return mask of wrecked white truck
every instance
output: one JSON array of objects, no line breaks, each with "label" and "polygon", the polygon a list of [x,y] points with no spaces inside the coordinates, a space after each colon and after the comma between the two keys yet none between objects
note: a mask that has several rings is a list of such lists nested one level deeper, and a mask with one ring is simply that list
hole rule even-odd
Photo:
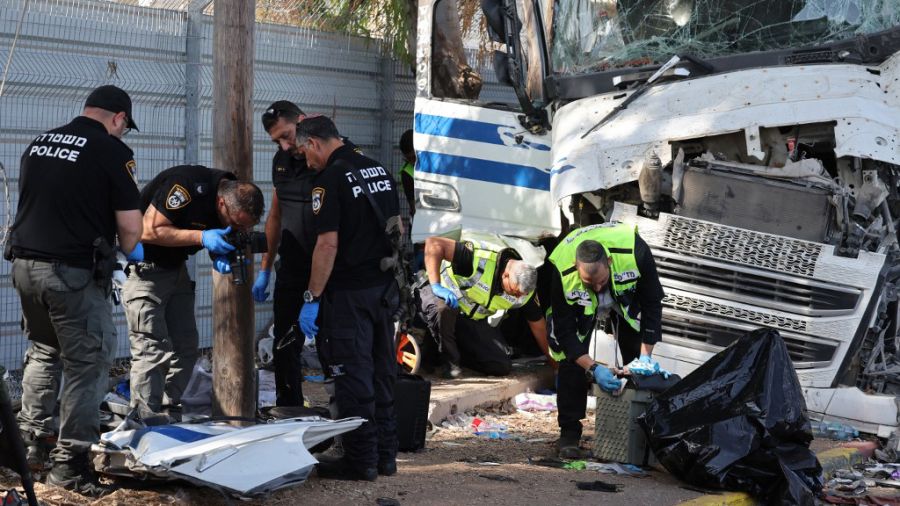
[{"label": "wrecked white truck", "polygon": [[[683,376],[749,330],[764,326],[777,329],[786,341],[813,417],[847,422],[866,432],[887,436],[897,428],[900,363],[898,356],[898,284],[900,280],[896,227],[900,212],[900,2],[884,0],[730,1],[483,0],[483,20],[498,80],[514,88],[518,104],[499,103],[500,90],[484,84],[468,64],[464,47],[476,37],[461,23],[454,0],[419,1],[415,122],[417,204],[413,240],[460,226],[535,239],[563,228],[613,220],[635,223],[654,253],[665,290],[662,340],[653,353],[664,367]],[[615,350],[610,336],[596,332],[595,355],[610,361]]]}]

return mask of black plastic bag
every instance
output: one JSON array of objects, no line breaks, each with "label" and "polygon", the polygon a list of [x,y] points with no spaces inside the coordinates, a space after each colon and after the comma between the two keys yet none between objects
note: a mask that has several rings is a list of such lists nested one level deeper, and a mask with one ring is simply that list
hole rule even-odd
[{"label": "black plastic bag", "polygon": [[749,333],[719,353],[667,391],[657,396],[639,421],[658,460],[667,470],[680,479],[696,486],[748,492],[768,504],[812,504],[822,489],[822,468],[808,445],[813,438],[800,385],[784,343],[778,332],[770,329],[761,329]]}]

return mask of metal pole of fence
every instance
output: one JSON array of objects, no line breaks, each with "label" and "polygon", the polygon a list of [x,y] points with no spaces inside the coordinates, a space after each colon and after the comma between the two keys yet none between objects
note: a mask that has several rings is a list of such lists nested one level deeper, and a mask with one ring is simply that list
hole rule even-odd
[{"label": "metal pole of fence", "polygon": [[381,98],[381,118],[380,133],[381,131],[380,161],[384,164],[388,164],[387,170],[392,172],[398,169],[392,161],[393,146],[396,141],[394,138],[394,120],[395,116],[394,89],[394,62],[389,51],[389,45],[385,40],[385,47],[382,51],[381,65],[382,75]]},{"label": "metal pole of fence", "polygon": [[[214,0],[213,64],[213,162],[216,167],[234,171],[240,180],[252,180],[252,107],[254,47],[255,0]],[[233,285],[229,277],[213,274],[213,371],[214,415],[254,417],[256,409],[256,388],[254,342],[254,313],[249,284]],[[248,268],[248,280],[254,279],[252,263]]]},{"label": "metal pole of fence", "polygon": [[201,27],[203,11],[212,0],[192,0],[188,6],[187,17],[185,80],[185,143],[184,164],[199,164],[199,124],[201,53],[202,48]]},{"label": "metal pole of fence", "polygon": [[[199,137],[200,109],[200,78],[202,62],[202,36],[201,27],[203,20],[203,11],[213,0],[192,0],[188,5],[187,16],[187,34],[185,48],[186,61],[185,66],[185,121],[184,126],[185,148],[183,162],[187,164],[198,164],[200,149]],[[197,280],[197,258],[193,255],[189,257],[187,267],[191,279]]]}]

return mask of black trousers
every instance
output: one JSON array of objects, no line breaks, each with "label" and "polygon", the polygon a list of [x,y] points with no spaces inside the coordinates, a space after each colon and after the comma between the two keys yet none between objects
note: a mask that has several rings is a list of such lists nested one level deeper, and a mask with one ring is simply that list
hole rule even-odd
[{"label": "black trousers", "polygon": [[491,327],[486,320],[476,321],[460,315],[460,311],[447,306],[443,300],[433,295],[430,286],[425,286],[419,291],[422,304],[422,314],[435,340],[441,345],[441,360],[457,366],[462,365],[486,375],[499,376],[508,375],[512,369],[512,362],[507,353],[506,342],[500,328]]},{"label": "black trousers", "polygon": [[298,326],[296,339],[289,345],[279,348],[283,338],[297,322],[303,302],[302,295],[308,286],[309,276],[305,274],[298,274],[282,268],[277,271],[273,297],[274,328],[273,361],[275,372],[276,396],[276,406],[303,406],[301,357],[304,340]]},{"label": "black trousers", "polygon": [[[583,368],[574,361],[579,357],[567,357],[559,363],[557,400],[558,406],[558,420],[561,438],[568,439],[580,439],[582,432],[581,420],[586,417],[586,407],[588,390],[593,381],[588,379]],[[618,346],[625,364],[638,357],[640,352],[640,334],[629,326],[627,322],[616,313],[611,313],[610,323],[618,341]]]},{"label": "black trousers", "polygon": [[[358,416],[368,420],[361,427],[343,436],[343,448],[348,461],[359,468],[373,468],[380,462],[395,460],[397,449],[396,421],[394,413],[394,390],[398,369],[394,339],[394,325],[391,316],[398,303],[395,289],[389,290],[386,285],[369,288],[344,290],[328,288],[323,296],[320,313],[321,319],[319,339],[328,374],[334,379],[335,397],[338,418]],[[390,301],[385,301],[385,292],[390,292]]]}]

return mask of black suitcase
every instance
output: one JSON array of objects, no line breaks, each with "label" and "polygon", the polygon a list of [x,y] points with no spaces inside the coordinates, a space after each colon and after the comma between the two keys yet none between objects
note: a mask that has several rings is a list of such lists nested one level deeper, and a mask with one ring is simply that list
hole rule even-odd
[{"label": "black suitcase", "polygon": [[400,374],[396,382],[394,400],[394,406],[397,424],[397,432],[399,444],[398,449],[405,452],[411,452],[424,448],[427,428],[431,386],[431,382],[417,375]]}]

